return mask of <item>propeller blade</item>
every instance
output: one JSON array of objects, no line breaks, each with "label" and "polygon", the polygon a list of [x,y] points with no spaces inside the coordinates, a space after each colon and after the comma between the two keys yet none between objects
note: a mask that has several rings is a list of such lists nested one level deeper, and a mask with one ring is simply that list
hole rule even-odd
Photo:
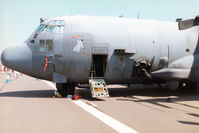
[{"label": "propeller blade", "polygon": [[179,29],[180,30],[184,30],[190,28],[194,26],[194,19],[188,19],[190,20],[185,20],[178,23]]},{"label": "propeller blade", "polygon": [[180,30],[184,30],[192,27],[197,26],[199,25],[199,16],[196,16],[195,19],[191,19],[182,21],[178,23],[179,29]]}]

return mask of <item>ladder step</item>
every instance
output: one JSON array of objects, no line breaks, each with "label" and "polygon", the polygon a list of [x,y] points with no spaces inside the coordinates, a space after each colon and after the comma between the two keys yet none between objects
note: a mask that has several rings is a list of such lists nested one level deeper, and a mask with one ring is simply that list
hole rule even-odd
[{"label": "ladder step", "polygon": [[96,98],[97,97],[109,97],[109,93],[107,87],[106,88],[106,84],[104,80],[105,79],[90,79],[89,81],[90,89],[92,96],[92,97]]}]

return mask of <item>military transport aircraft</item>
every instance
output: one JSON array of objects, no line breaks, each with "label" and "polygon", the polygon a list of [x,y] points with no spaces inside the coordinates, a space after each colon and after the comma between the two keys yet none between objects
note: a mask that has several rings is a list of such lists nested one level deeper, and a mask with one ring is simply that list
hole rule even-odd
[{"label": "military transport aircraft", "polygon": [[3,64],[7,67],[31,76],[52,81],[56,83],[57,91],[63,96],[74,93],[75,87],[78,83],[85,84],[90,84],[91,90],[93,97],[108,96],[106,84],[134,84],[165,83],[170,89],[174,90],[178,88],[183,84],[187,84],[191,83],[193,85],[199,83],[199,15],[193,19],[176,22],[168,22],[137,19],[131,19],[120,17],[105,17],[83,16],[66,16],[49,19],[41,19],[41,24],[33,33],[22,45],[14,47],[6,48],[2,53],[1,59]]}]

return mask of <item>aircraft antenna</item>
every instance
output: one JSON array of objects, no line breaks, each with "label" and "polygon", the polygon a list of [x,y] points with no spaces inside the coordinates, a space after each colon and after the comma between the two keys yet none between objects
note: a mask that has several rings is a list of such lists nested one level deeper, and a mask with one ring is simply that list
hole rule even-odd
[{"label": "aircraft antenna", "polygon": [[140,19],[140,13],[137,14],[137,19]]}]

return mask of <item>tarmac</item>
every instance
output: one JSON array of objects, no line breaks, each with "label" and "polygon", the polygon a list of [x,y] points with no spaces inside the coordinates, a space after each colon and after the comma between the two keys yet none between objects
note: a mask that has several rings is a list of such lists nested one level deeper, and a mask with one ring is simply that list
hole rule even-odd
[{"label": "tarmac", "polygon": [[56,133],[64,133],[68,132],[75,133],[79,132],[82,133],[106,133],[123,132],[127,131],[131,132],[150,133],[148,132],[159,133],[198,133],[199,129],[199,89],[193,88],[184,88],[174,92],[168,90],[155,85],[133,85],[128,88],[126,86],[118,85],[110,85],[108,86],[110,97],[97,99],[91,97],[89,89],[83,88],[77,88],[78,92],[82,97],[82,99],[75,101],[68,98],[60,98],[54,97],[54,88],[42,80],[38,80],[34,78],[25,75],[21,75],[18,79],[12,79],[10,83],[5,84],[6,75],[1,71],[0,76],[0,133]]}]

